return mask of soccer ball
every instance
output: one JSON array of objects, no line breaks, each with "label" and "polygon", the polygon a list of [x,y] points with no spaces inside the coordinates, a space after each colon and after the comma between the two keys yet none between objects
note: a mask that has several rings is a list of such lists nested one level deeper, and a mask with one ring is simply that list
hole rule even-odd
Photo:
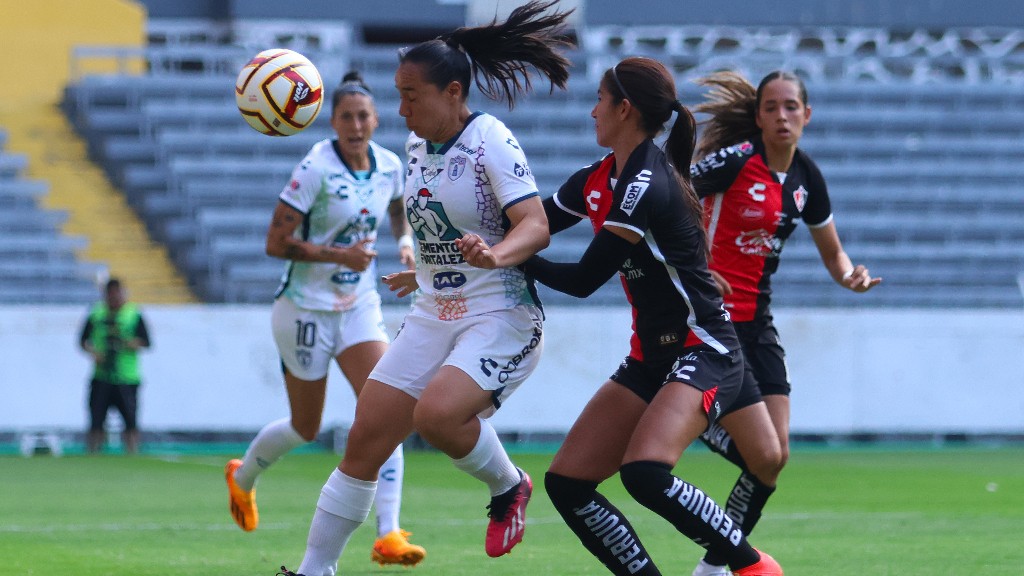
[{"label": "soccer ball", "polygon": [[287,136],[297,133],[311,124],[319,113],[323,100],[323,84],[318,69],[304,56],[289,49],[271,49],[260,52],[241,69],[235,85],[237,107],[248,124],[261,133],[273,136]]}]

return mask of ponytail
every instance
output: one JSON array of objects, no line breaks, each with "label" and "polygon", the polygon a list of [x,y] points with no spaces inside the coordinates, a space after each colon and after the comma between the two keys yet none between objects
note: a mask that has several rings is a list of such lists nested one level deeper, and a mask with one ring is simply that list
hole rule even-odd
[{"label": "ponytail", "polygon": [[572,11],[544,14],[547,10],[556,4],[557,0],[545,2],[534,0],[513,10],[505,22],[473,27],[462,27],[440,37],[400,52],[400,61],[425,64],[426,77],[433,85],[443,88],[454,80],[463,86],[463,98],[467,97],[471,75],[482,93],[494,100],[505,100],[510,109],[514,107],[517,96],[529,92],[532,86],[528,70],[531,66],[547,77],[551,84],[551,90],[566,88],[571,62],[555,49],[573,45],[562,33],[564,22]]}]

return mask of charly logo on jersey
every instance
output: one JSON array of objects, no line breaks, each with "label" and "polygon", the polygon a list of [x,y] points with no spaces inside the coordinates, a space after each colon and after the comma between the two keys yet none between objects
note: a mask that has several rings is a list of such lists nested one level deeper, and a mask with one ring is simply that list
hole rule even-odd
[{"label": "charly logo on jersey", "polygon": [[805,188],[801,184],[793,193],[793,198],[798,212],[802,212],[807,200],[808,194]]},{"label": "charly logo on jersey", "polygon": [[623,200],[620,205],[621,210],[630,216],[649,186],[652,173],[650,170],[643,169],[635,177],[634,181],[629,183],[626,189]]},{"label": "charly logo on jersey", "polygon": [[456,156],[451,158],[448,165],[447,172],[448,178],[453,182],[459,179],[465,172],[467,164],[467,158],[463,156]]},{"label": "charly logo on jersey", "polygon": [[507,144],[517,150],[521,149],[520,148],[517,141],[512,137],[510,137],[506,139],[506,144]]}]

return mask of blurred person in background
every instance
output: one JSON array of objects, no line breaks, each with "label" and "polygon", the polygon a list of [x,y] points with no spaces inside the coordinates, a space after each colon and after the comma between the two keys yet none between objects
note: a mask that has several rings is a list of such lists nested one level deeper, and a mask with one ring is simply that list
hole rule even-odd
[{"label": "blurred person in background", "polygon": [[[252,531],[259,522],[254,488],[260,475],[290,450],[315,439],[320,430],[330,361],[335,361],[358,398],[368,375],[390,343],[381,309],[374,250],[379,224],[389,217],[391,231],[399,245],[399,259],[408,268],[414,265],[414,250],[401,199],[405,170],[399,157],[371,140],[379,122],[374,97],[357,72],[349,72],[332,95],[331,125],[336,136],[316,143],[297,166],[279,198],[266,238],[267,255],[289,260],[272,308],[272,329],[281,359],[291,416],[267,424],[252,441],[243,458],[230,460],[225,467],[231,515],[243,530]],[[373,561],[383,564],[417,564],[425,555],[424,548],[408,543],[409,533],[400,529],[399,518],[404,470],[403,449],[398,443],[381,468],[375,502],[378,537],[370,554]]]},{"label": "blurred person in background", "polygon": [[[395,83],[401,99],[399,110],[411,132],[407,145],[406,214],[418,236],[416,271],[388,276],[389,287],[402,295],[420,289],[399,333],[372,373],[361,392],[343,460],[323,486],[311,523],[306,548],[298,573],[307,576],[335,575],[339,558],[351,536],[366,518],[377,487],[378,471],[392,449],[414,430],[451,458],[454,466],[486,485],[490,500],[484,550],[491,558],[509,553],[524,537],[526,507],[533,490],[530,476],[512,462],[487,418],[502,406],[538,365],[543,341],[543,317],[534,287],[517,266],[548,243],[548,224],[525,154],[510,130],[493,115],[471,111],[466,102],[474,79],[485,95],[513,106],[517,95],[529,90],[528,66],[536,69],[560,89],[567,83],[569,61],[554,49],[568,44],[560,34],[567,13],[545,13],[555,2],[530,2],[513,10],[505,22],[460,29],[401,51]],[[296,574],[282,567],[284,575]]]},{"label": "blurred person in background", "polygon": [[139,451],[140,434],[137,426],[139,391],[141,384],[141,374],[138,361],[138,351],[151,345],[147,327],[137,306],[127,300],[127,294],[119,279],[110,277],[105,286],[104,300],[93,305],[82,327],[79,339],[80,347],[92,357],[94,364],[88,399],[90,425],[86,438],[87,453],[96,453],[102,450],[106,436],[105,421],[110,408],[117,408],[123,420],[122,444],[126,453],[135,454]]},{"label": "blurred person in background", "polygon": [[[697,81],[712,88],[696,111],[708,114],[697,150],[698,161],[690,167],[693,184],[704,205],[704,218],[711,246],[710,267],[742,344],[747,371],[758,384],[782,446],[783,466],[789,456],[790,382],[783,349],[770,308],[772,275],[777,271],[782,247],[801,219],[807,225],[829,275],[839,286],[858,293],[867,292],[882,281],[872,277],[864,265],[854,265],[842,246],[835,225],[825,180],[814,161],[797,145],[811,116],[806,87],[798,75],[776,70],[762,79],[757,88],[735,72],[718,72]],[[727,500],[726,512],[750,535],[775,487],[754,475],[729,432],[713,425],[701,438],[711,448],[739,466],[742,472]],[[694,576],[717,576],[728,574],[723,556],[710,550],[694,571]]]},{"label": "blurred person in background", "polygon": [[[535,255],[524,264],[526,272],[547,286],[574,296],[585,298],[618,274],[632,309],[633,330],[628,357],[586,404],[553,460],[545,479],[546,490],[557,511],[587,550],[617,576],[658,576],[662,574],[624,513],[597,490],[600,484],[617,473],[632,498],[667,520],[680,533],[723,558],[738,576],[779,576],[783,572],[772,557],[751,547],[739,526],[704,491],[672,473],[684,452],[709,426],[719,424],[732,432],[752,467],[765,483],[773,483],[780,467],[780,446],[769,416],[753,382],[745,380],[741,347],[707,266],[707,243],[701,220],[701,207],[685,170],[694,149],[696,124],[691,112],[678,100],[674,79],[664,65],[650,58],[626,58],[603,74],[592,113],[598,145],[613,151],[597,162],[576,172],[544,205],[553,235],[586,219],[596,233],[578,263],[558,263]],[[662,151],[654,142],[674,113],[675,118]]]}]

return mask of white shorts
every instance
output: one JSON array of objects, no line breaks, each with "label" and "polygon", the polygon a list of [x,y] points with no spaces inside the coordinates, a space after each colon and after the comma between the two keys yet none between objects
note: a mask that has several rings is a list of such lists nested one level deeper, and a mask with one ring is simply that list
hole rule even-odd
[{"label": "white shorts", "polygon": [[342,312],[309,310],[297,307],[288,297],[280,297],[273,304],[271,317],[273,334],[282,362],[290,373],[302,380],[313,381],[326,377],[331,360],[348,348],[359,343],[371,341],[390,342],[379,303],[372,298],[365,303],[358,303],[348,311]]},{"label": "white shorts", "polygon": [[543,324],[541,312],[535,306],[524,306],[448,321],[413,314],[407,315],[402,327],[391,346],[368,377],[399,389],[418,399],[430,380],[442,366],[453,366],[468,374],[483,390],[491,391],[493,408],[481,416],[488,417],[501,405],[537,367],[543,346]]}]

